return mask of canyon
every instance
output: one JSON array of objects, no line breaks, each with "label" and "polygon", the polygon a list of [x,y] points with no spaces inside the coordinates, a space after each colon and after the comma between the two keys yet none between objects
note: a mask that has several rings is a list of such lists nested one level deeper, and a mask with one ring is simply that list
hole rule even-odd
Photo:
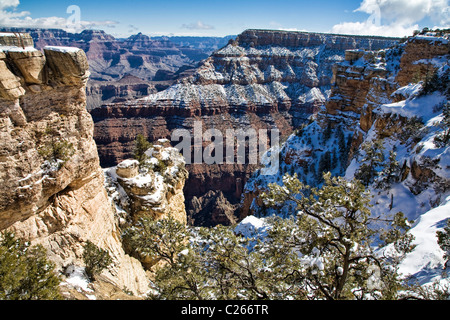
[{"label": "canyon", "polygon": [[[8,43],[0,47],[0,163],[2,169],[0,173],[0,230],[13,232],[16,237],[35,245],[41,245],[63,279],[62,287],[66,298],[86,298],[94,292],[105,299],[123,298],[127,296],[126,292],[138,297],[149,291],[149,280],[140,262],[125,253],[122,243],[118,217],[105,188],[105,175],[99,164],[98,152],[93,138],[94,124],[86,108],[86,84],[90,75],[87,57],[81,49],[70,47],[45,47],[43,52],[34,48],[32,38],[27,34],[17,37],[12,34],[1,34],[0,41]],[[79,288],[68,283],[84,268],[83,247],[89,241],[99,248],[107,250],[112,258],[113,264],[103,272],[96,285],[104,289],[86,289],[84,296]]]},{"label": "canyon", "polygon": [[[302,212],[294,202],[274,203],[263,195],[276,186],[285,186],[294,175],[303,183],[320,188],[324,182],[322,174],[329,171],[334,176],[344,177],[351,186],[356,179],[362,181],[370,197],[370,210],[373,217],[389,218],[400,212],[409,220],[411,229],[408,233],[414,238],[414,250],[406,255],[398,269],[400,273],[421,285],[448,281],[445,271],[446,261],[437,239],[437,230],[446,224],[449,218],[450,182],[450,148],[448,140],[442,139],[448,132],[448,117],[450,90],[450,70],[449,65],[450,49],[449,32],[438,35],[432,32],[416,35],[390,48],[370,51],[360,50],[350,50],[346,52],[345,59],[334,67],[335,82],[330,97],[317,114],[313,122],[298,128],[277,151],[280,162],[278,174],[265,177],[258,169],[246,184],[242,198],[242,216],[256,216],[262,219],[275,215],[283,217],[301,216]],[[317,199],[319,203],[328,202],[328,199]],[[344,196],[343,202],[350,200]],[[255,225],[263,223],[256,220]]]},{"label": "canyon", "polygon": [[[0,215],[0,231],[10,231],[23,240],[42,245],[64,281],[61,286],[65,299],[143,299],[148,292],[154,261],[148,257],[136,255],[123,243],[123,232],[144,216],[159,220],[171,216],[183,224],[198,226],[235,225],[250,215],[241,229],[264,224],[259,218],[274,214],[291,218],[294,208],[288,203],[275,208],[267,206],[262,196],[272,183],[283,185],[286,174],[297,175],[304,183],[320,187],[322,171],[348,179],[361,178],[372,195],[372,214],[382,217],[401,212],[411,220],[417,246],[400,267],[403,274],[416,274],[422,285],[441,272],[443,260],[435,239],[437,228],[441,228],[448,217],[450,191],[448,129],[444,122],[448,110],[450,45],[448,36],[418,35],[402,41],[395,38],[366,37],[265,30],[247,30],[206,59],[193,71],[188,72],[165,90],[154,89],[151,82],[129,74],[107,82],[94,82],[87,88],[91,72],[88,55],[81,49],[50,42],[38,50],[30,34],[0,33]],[[173,147],[180,141],[170,141],[176,129],[193,134],[200,125],[202,133],[213,128],[223,133],[229,130],[279,130],[281,137],[270,152],[277,154],[279,161],[276,175],[263,175],[263,163],[193,164]],[[89,241],[110,253],[114,262],[93,282],[83,287],[73,282],[84,272],[83,245]],[[138,160],[134,151],[139,134],[151,142]],[[207,150],[209,141],[196,141],[195,135],[191,142],[191,149]],[[379,162],[370,166],[369,152],[382,153]],[[150,40],[141,35],[134,40],[144,44]],[[87,107],[90,98],[99,107]],[[106,42],[112,40],[100,32]]]},{"label": "canyon", "polygon": [[116,38],[102,30],[85,30],[79,33],[72,33],[59,29],[2,28],[1,28],[0,31],[30,34],[36,48],[42,51],[45,46],[67,46],[80,48],[85,52],[89,63],[89,70],[91,75],[87,84],[87,106],[88,110],[110,102],[131,100],[143,97],[167,88],[173,83],[175,79],[189,75],[190,70],[194,69],[201,60],[208,58],[211,53],[226,44],[232,36],[222,37],[152,37],[139,33],[126,38]]},{"label": "canyon", "polygon": [[[333,70],[336,64],[345,60],[346,49],[377,50],[390,47],[398,43],[399,39],[395,38],[351,36],[313,33],[264,30],[247,30],[202,62],[192,75],[180,79],[167,89],[133,101],[106,104],[90,111],[95,123],[95,137],[102,167],[113,166],[131,155],[135,137],[141,133],[152,142],[162,138],[171,139],[172,132],[177,129],[186,129],[192,133],[195,121],[200,121],[204,131],[213,128],[225,133],[226,129],[259,130],[279,129],[282,141],[302,124],[307,123],[329,97],[334,79]],[[228,225],[241,216],[239,205],[246,181],[259,166],[252,164],[188,164],[189,176],[185,192],[188,215],[194,225],[215,225],[218,221]],[[204,202],[219,201],[221,210],[215,210],[214,218],[200,209],[198,204]],[[207,200],[201,200],[207,194]],[[230,216],[230,210],[235,212]]]}]

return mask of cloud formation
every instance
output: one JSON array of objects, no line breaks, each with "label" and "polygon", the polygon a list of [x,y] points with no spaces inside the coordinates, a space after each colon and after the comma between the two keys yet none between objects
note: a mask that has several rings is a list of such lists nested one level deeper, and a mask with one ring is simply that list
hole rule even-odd
[{"label": "cloud formation", "polygon": [[353,12],[363,12],[370,15],[366,21],[356,22],[345,22],[335,25],[330,31],[334,33],[362,34],[369,35],[398,36],[405,36],[412,35],[413,31],[419,28],[419,22],[426,19],[435,25],[428,26],[433,28],[438,27],[448,27],[450,24],[449,0],[363,0],[358,8]]},{"label": "cloud formation", "polygon": [[182,29],[197,30],[210,30],[214,29],[214,26],[213,26],[206,24],[199,20],[199,21],[192,23],[187,24],[183,24],[181,27]]},{"label": "cloud formation", "polygon": [[118,23],[114,21],[85,21],[81,20],[81,11],[79,7],[73,6],[68,7],[67,14],[68,14],[67,18],[59,17],[43,17],[34,19],[30,17],[30,12],[24,11],[17,11],[17,9],[20,4],[20,0],[0,0],[0,25],[3,27],[32,28],[55,28],[64,29],[71,32],[80,31],[84,29],[90,29],[99,26],[110,26]]}]

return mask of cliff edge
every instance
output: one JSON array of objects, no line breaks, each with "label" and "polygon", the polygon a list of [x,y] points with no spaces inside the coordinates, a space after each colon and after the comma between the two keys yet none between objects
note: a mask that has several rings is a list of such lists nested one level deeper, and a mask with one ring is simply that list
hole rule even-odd
[{"label": "cliff edge", "polygon": [[96,145],[93,139],[94,124],[86,108],[86,85],[89,75],[87,57],[81,49],[66,47],[46,47],[43,52],[35,49],[29,37],[24,36],[25,41],[14,42],[18,37],[12,34],[2,34],[0,44],[0,164],[0,230],[11,230],[19,237],[36,244],[41,244],[48,252],[49,257],[61,272],[70,266],[82,267],[83,244],[89,241],[111,253],[114,263],[108,270],[102,273],[104,281],[120,289],[126,289],[136,295],[144,294],[148,289],[148,280],[140,263],[126,254],[122,247],[120,231],[104,186],[104,175],[99,163]]}]

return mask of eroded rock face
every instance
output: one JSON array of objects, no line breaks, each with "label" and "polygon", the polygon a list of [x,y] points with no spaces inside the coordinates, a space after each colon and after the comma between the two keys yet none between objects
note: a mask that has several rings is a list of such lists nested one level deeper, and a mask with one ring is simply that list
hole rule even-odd
[{"label": "eroded rock face", "polygon": [[122,162],[116,166],[105,170],[106,177],[110,197],[120,211],[121,216],[124,222],[127,221],[132,224],[137,221],[140,217],[149,216],[155,219],[163,219],[171,216],[186,225],[187,219],[185,207],[185,199],[183,191],[188,174],[185,168],[185,162],[183,157],[177,149],[169,147],[164,140],[160,140],[162,144],[155,144],[152,148],[147,151],[148,158],[140,164],[137,160],[129,159]]},{"label": "eroded rock face", "polygon": [[[416,219],[419,212],[436,205],[446,197],[449,187],[447,159],[449,145],[439,145],[432,137],[443,128],[438,119],[444,104],[448,102],[448,62],[450,45],[447,36],[411,37],[405,42],[391,48],[376,51],[350,50],[345,53],[345,60],[334,67],[335,82],[330,97],[322,110],[318,113],[314,122],[301,128],[291,135],[280,150],[280,169],[276,176],[264,177],[258,170],[246,184],[242,201],[241,218],[254,214],[264,215],[274,213],[281,215],[291,215],[297,210],[288,204],[281,207],[270,208],[261,197],[262,193],[267,191],[270,183],[284,184],[283,174],[297,174],[301,181],[311,186],[321,185],[322,172],[331,172],[333,176],[343,176],[350,180],[357,176],[356,172],[361,169],[365,152],[361,146],[366,143],[370,146],[379,140],[383,145],[384,161],[380,166],[386,168],[389,164],[390,151],[395,153],[397,164],[394,182],[376,177],[368,186],[378,198],[373,203],[376,211],[383,214],[402,206],[406,198],[394,200],[388,205],[379,200],[383,194],[395,193],[395,183],[402,184],[409,195],[416,198],[407,208],[410,219]],[[439,74],[439,84],[428,92],[423,91],[424,85],[434,71]]]},{"label": "eroded rock face", "polygon": [[[357,48],[378,49],[395,44],[398,39],[342,36],[296,32],[248,30],[232,41],[225,47],[217,51],[201,65],[193,75],[183,79],[166,90],[132,102],[109,104],[91,111],[95,124],[95,135],[102,166],[112,166],[129,157],[137,134],[144,134],[151,142],[164,137],[170,140],[172,132],[176,129],[186,129],[192,132],[195,121],[203,122],[203,130],[214,128],[225,133],[225,129],[261,130],[279,129],[283,139],[291,134],[295,128],[307,121],[310,116],[316,113],[329,95],[333,78],[333,65],[344,60],[345,50]],[[186,165],[190,174],[185,193],[188,203],[194,196],[200,198],[211,190],[220,190],[232,205],[239,203],[244,184],[257,166],[246,164],[218,164],[208,165],[202,164]]]},{"label": "eroded rock face", "polygon": [[17,236],[37,244],[42,244],[59,269],[71,264],[82,265],[83,244],[89,240],[99,247],[109,250],[115,264],[103,274],[112,283],[121,289],[125,287],[135,294],[142,294],[148,290],[148,281],[139,262],[125,254],[122,248],[119,229],[104,187],[104,178],[93,137],[94,126],[90,115],[86,110],[86,99],[85,86],[89,75],[87,58],[82,50],[71,48],[49,48],[45,50],[45,55],[31,47],[23,48],[6,48],[0,54],[0,165],[0,230],[13,230]]}]

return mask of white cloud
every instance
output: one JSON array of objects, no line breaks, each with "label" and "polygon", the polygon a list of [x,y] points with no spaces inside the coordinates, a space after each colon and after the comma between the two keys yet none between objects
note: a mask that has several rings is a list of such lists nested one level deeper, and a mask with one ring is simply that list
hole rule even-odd
[{"label": "white cloud", "polygon": [[204,23],[202,21],[198,21],[193,23],[188,24],[184,24],[180,27],[184,29],[195,30],[211,30],[215,27]]},{"label": "white cloud", "polygon": [[334,33],[360,34],[371,35],[396,36],[403,36],[412,35],[413,31],[419,28],[419,24],[423,19],[427,19],[439,27],[448,27],[450,23],[449,0],[363,0],[358,8],[353,12],[363,12],[370,15],[366,21],[360,22],[345,22],[335,25],[330,31]]},{"label": "white cloud", "polygon": [[346,22],[333,26],[330,32],[339,34],[362,35],[376,36],[397,37],[401,37],[405,36],[412,35],[415,30],[419,29],[419,25],[405,26],[396,24],[386,25],[378,25],[374,24],[369,21],[362,22]]},{"label": "white cloud", "polygon": [[[20,4],[20,0],[0,0],[0,25],[3,27],[32,28],[55,28],[64,29],[71,32],[78,31],[85,29],[93,28],[97,26],[108,26],[118,24],[114,21],[85,21],[81,20],[81,12],[76,12],[68,11],[68,18],[58,17],[52,17],[30,18],[30,12],[24,11],[17,11],[17,9]],[[78,19],[74,20],[74,16],[75,12]],[[68,8],[76,7],[75,5]]]}]

